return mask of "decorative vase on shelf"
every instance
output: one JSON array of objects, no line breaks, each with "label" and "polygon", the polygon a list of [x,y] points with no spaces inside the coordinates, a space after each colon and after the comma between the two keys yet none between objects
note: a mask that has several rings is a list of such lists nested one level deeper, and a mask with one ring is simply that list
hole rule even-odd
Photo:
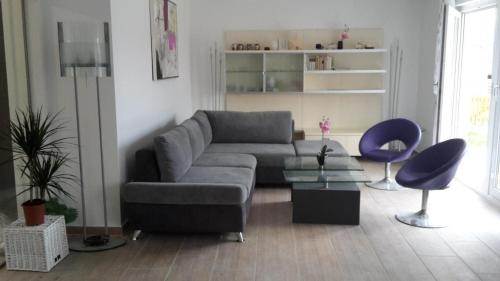
[{"label": "decorative vase on shelf", "polygon": [[337,49],[343,49],[343,40],[339,40],[337,43]]},{"label": "decorative vase on shelf", "polygon": [[268,88],[270,89],[267,89],[273,91],[276,85],[276,81],[274,77],[272,76],[271,76],[268,81]]}]

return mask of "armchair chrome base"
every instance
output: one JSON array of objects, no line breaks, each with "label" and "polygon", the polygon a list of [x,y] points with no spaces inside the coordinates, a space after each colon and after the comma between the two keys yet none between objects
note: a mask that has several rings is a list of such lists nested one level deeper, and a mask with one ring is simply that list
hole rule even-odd
[{"label": "armchair chrome base", "polygon": [[447,226],[447,223],[442,218],[430,216],[429,215],[426,210],[421,210],[415,213],[407,212],[395,215],[395,218],[399,221],[405,224],[418,227],[425,228],[442,228]]},{"label": "armchair chrome base", "polygon": [[399,221],[405,224],[418,227],[427,228],[439,228],[446,227],[447,223],[441,217],[437,216],[430,216],[427,212],[428,199],[429,195],[429,190],[422,190],[422,195],[421,210],[415,213],[407,212],[400,214],[395,215],[395,218]]},{"label": "armchair chrome base", "polygon": [[390,178],[391,170],[390,172],[391,163],[385,163],[385,176],[382,180],[365,184],[367,186],[376,189],[388,191],[397,191],[402,190],[403,187],[401,186],[394,180]]},{"label": "armchair chrome base", "polygon": [[372,188],[381,190],[390,191],[397,191],[402,190],[403,187],[399,185],[396,181],[390,178],[386,177],[385,178],[379,181],[370,183],[366,183],[365,185]]}]

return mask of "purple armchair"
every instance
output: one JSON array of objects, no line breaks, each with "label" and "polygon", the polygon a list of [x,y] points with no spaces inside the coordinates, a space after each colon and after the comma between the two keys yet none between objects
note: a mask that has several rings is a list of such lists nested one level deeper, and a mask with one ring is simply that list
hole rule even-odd
[{"label": "purple armchair", "polygon": [[462,139],[450,139],[430,147],[414,157],[406,163],[399,171],[396,176],[396,180],[401,186],[422,190],[422,209],[416,213],[409,212],[396,215],[397,220],[409,225],[427,228],[436,227],[443,227],[446,225],[437,218],[429,217],[427,210],[427,205],[429,190],[440,190],[445,189],[455,176],[457,170],[466,148],[466,142]]},{"label": "purple armchair", "polygon": [[[375,125],[366,131],[362,137],[359,144],[359,149],[362,156],[371,160],[385,163],[385,178],[379,181],[370,183],[365,185],[373,188],[392,191],[401,189],[395,181],[390,178],[390,167],[391,163],[404,161],[410,157],[420,141],[421,137],[421,131],[419,126],[415,123],[409,120],[400,118],[383,121]],[[406,147],[400,151],[381,149],[385,144],[397,140],[401,141]]]}]

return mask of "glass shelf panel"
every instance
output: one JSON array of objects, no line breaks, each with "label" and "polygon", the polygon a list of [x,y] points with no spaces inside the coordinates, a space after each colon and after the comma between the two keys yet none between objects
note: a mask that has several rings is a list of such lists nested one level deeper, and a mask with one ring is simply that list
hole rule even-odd
[{"label": "glass shelf panel", "polygon": [[226,92],[263,92],[263,76],[262,72],[226,72]]},{"label": "glass shelf panel", "polygon": [[299,92],[303,90],[303,72],[267,72],[265,76],[266,78],[266,92]]},{"label": "glass shelf panel", "polygon": [[263,72],[263,54],[226,54],[226,72]]},{"label": "glass shelf panel", "polygon": [[266,72],[283,71],[294,71],[303,72],[303,54],[266,54]]}]

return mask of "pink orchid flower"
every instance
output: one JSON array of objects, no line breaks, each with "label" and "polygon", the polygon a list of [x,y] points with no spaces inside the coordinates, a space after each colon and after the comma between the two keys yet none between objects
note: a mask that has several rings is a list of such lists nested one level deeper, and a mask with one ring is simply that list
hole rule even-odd
[{"label": "pink orchid flower", "polygon": [[349,37],[349,36],[347,31],[343,31],[341,34],[340,39],[343,40],[348,39]]},{"label": "pink orchid flower", "polygon": [[331,129],[331,123],[329,119],[330,118],[327,118],[323,117],[322,121],[319,122],[319,126],[322,133],[323,134],[329,134]]}]

